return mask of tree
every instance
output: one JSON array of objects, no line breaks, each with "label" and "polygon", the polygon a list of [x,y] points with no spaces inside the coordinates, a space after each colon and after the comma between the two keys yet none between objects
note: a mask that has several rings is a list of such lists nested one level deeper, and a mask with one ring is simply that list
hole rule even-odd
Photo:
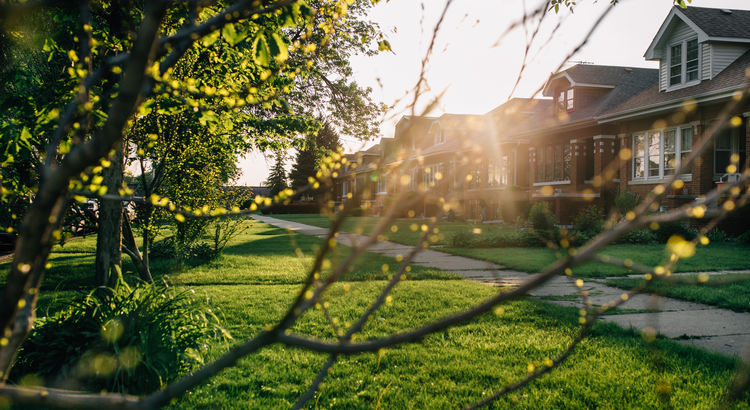
[{"label": "tree", "polygon": [[[308,145],[303,149],[298,150],[295,162],[290,173],[289,177],[291,181],[291,189],[298,190],[309,184],[309,178],[314,178],[316,174],[320,169],[323,158],[331,156],[339,150],[341,146],[338,134],[329,122],[323,121],[321,129],[313,136],[308,137]],[[315,196],[319,195],[322,188],[312,194]]]},{"label": "tree", "polygon": [[269,189],[269,196],[276,196],[283,191],[289,188],[286,173],[284,166],[284,155],[281,151],[277,151],[275,155],[275,163],[270,173],[268,178],[264,183]]},{"label": "tree", "polygon": [[[77,42],[86,53],[75,53],[71,76],[75,85],[61,94],[68,94],[68,106],[56,113],[48,105],[29,116],[33,127],[19,126],[20,122],[7,121],[18,131],[9,138],[15,150],[33,135],[46,142],[46,150],[40,150],[39,186],[23,217],[14,257],[0,303],[0,323],[4,331],[0,346],[0,367],[5,378],[19,348],[34,323],[34,310],[52,245],[60,234],[62,221],[73,200],[90,197],[113,201],[131,199],[123,186],[122,192],[103,192],[101,170],[111,166],[110,153],[124,142],[124,134],[153,104],[153,96],[168,94],[181,96],[179,111],[200,113],[193,120],[210,122],[218,110],[232,110],[249,102],[270,110],[284,106],[277,94],[259,94],[260,89],[282,74],[280,65],[289,57],[281,26],[305,27],[305,39],[319,35],[321,45],[348,8],[348,2],[327,3],[314,10],[307,5],[290,0],[272,2],[237,1],[229,4],[217,3],[216,8],[198,9],[198,2],[145,2],[128,15],[137,23],[130,26],[136,33],[121,44],[120,54],[103,56],[95,63],[88,36],[76,35]],[[344,218],[358,200],[357,195],[343,207],[309,269],[303,285],[281,319],[202,368],[195,371],[165,389],[145,397],[100,393],[90,394],[53,390],[39,390],[1,384],[0,395],[16,403],[73,408],[158,408],[246,356],[276,343],[330,355],[318,376],[306,388],[295,407],[305,406],[339,356],[377,351],[397,345],[421,342],[425,337],[494,310],[503,303],[526,295],[535,288],[579,264],[595,260],[627,267],[652,275],[653,269],[613,258],[598,258],[597,252],[633,229],[690,217],[697,208],[714,223],[729,211],[704,212],[703,208],[691,206],[663,214],[649,214],[648,209],[669,194],[667,188],[643,201],[627,221],[607,231],[574,252],[561,253],[567,246],[549,241],[562,255],[555,263],[514,290],[496,294],[480,304],[428,324],[375,339],[354,339],[401,281],[401,276],[429,239],[446,206],[432,222],[424,225],[416,247],[403,260],[379,295],[345,331],[331,321],[337,340],[317,340],[295,332],[299,318],[319,305],[324,310],[326,293],[352,265],[352,261],[380,239],[401,210],[424,198],[425,192],[417,192],[412,200],[403,195],[364,240],[356,246],[324,276],[320,275],[329,265]],[[226,41],[234,46],[243,35],[253,38],[252,61],[266,69],[241,92],[223,82],[220,89],[172,76],[174,66],[198,43]],[[606,309],[590,308],[580,317],[581,329],[561,354],[532,369],[519,381],[501,388],[470,407],[475,408],[520,388],[563,363]],[[225,208],[194,209],[169,198],[148,198],[153,204],[183,220],[242,214]],[[732,100],[706,134],[713,135],[727,125],[732,110],[749,96],[747,86],[740,97]],[[9,15],[48,4],[40,1],[0,5],[0,22],[7,23]],[[329,179],[341,166],[340,154],[321,161],[321,180]],[[705,199],[711,201],[748,182],[747,172],[741,179],[711,192]],[[743,366],[729,399],[746,389],[749,369]],[[706,137],[685,162],[691,163],[712,141]],[[690,280],[655,274],[654,280],[685,284]],[[177,31],[166,30],[168,15],[183,22]],[[280,20],[279,30],[258,26],[257,21]],[[523,19],[542,18],[547,8],[546,4]],[[91,24],[83,17],[82,31],[90,32]],[[683,170],[677,170],[665,186],[672,184]],[[738,210],[749,201],[746,197],[737,199]],[[313,12],[324,24],[313,25]],[[645,289],[645,284],[628,293],[633,295]],[[611,307],[617,307],[626,297],[611,302]],[[283,190],[277,198],[285,201],[288,196]],[[111,75],[111,92],[104,92]],[[679,256],[660,269],[669,269]],[[85,18],[88,3],[80,5]],[[2,163],[15,163],[5,156]]]}]

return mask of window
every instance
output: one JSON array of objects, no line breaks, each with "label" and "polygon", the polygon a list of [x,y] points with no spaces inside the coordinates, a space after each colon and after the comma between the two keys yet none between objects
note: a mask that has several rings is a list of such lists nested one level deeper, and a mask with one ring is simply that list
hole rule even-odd
[{"label": "window", "polygon": [[435,134],[434,137],[434,145],[436,145],[441,144],[445,142],[445,134],[443,130],[442,129],[438,129]]},{"label": "window", "polygon": [[507,155],[500,158],[499,160],[495,159],[488,162],[487,187],[495,187],[506,186],[508,183],[509,166],[508,165],[508,157]]},{"label": "window", "polygon": [[700,57],[698,40],[696,38],[675,44],[669,47],[669,87],[695,82],[699,80],[699,65]]},{"label": "window", "polygon": [[746,137],[745,122],[741,126],[727,130],[716,136],[714,143],[714,175],[721,176],[731,171],[727,169],[731,164],[735,166],[734,172],[740,172],[745,167],[746,159]]},{"label": "window", "polygon": [[482,167],[479,163],[474,166],[470,166],[470,172],[471,178],[468,183],[468,189],[479,189],[481,185],[481,175]]},{"label": "window", "polygon": [[[660,131],[653,131],[638,133],[633,136],[633,179],[660,179],[674,174],[681,165],[689,156],[692,150],[692,129],[688,127],[679,127]],[[681,175],[690,175],[692,170],[687,170]]]},{"label": "window", "polygon": [[541,147],[538,152],[536,167],[536,182],[570,181],[570,170],[571,152],[569,143],[561,143],[553,145]]},{"label": "window", "polygon": [[342,197],[347,197],[348,193],[348,182],[346,181],[343,182],[342,191]]},{"label": "window", "polygon": [[574,109],[574,89],[570,89],[565,91],[561,91],[558,96],[558,112],[570,111]]},{"label": "window", "polygon": [[[436,164],[432,165],[424,167],[424,182],[425,190],[435,186],[440,179],[442,176],[442,164]],[[440,178],[436,176],[439,172],[441,174]]]},{"label": "window", "polygon": [[378,176],[377,183],[377,187],[378,193],[387,193],[387,181],[388,175],[386,174],[382,174]]},{"label": "window", "polygon": [[414,191],[416,187],[416,182],[418,169],[413,167],[410,171],[409,188],[409,190]]}]

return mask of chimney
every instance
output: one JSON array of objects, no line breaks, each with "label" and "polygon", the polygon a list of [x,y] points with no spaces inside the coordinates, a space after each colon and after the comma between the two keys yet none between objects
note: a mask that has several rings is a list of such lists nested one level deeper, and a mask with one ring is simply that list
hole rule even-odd
[{"label": "chimney", "polygon": [[731,10],[727,9],[722,9],[721,12],[722,14],[727,15],[731,15],[733,14]]}]

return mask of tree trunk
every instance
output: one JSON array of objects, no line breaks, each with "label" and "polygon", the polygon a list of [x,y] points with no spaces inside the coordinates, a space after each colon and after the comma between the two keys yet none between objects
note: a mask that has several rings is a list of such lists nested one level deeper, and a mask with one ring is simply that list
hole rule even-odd
[{"label": "tree trunk", "polygon": [[[122,267],[121,255],[122,249],[122,221],[123,209],[121,201],[103,201],[99,200],[97,248],[95,266],[95,286],[108,286],[110,281],[110,271],[115,266]],[[122,187],[123,173],[123,164],[122,147],[119,143],[111,160],[111,166],[102,170],[103,181],[102,185],[107,187],[107,192],[115,193]]]},{"label": "tree trunk", "polygon": [[[122,219],[123,249],[131,258],[141,279],[149,283],[154,283],[149,269],[147,257],[142,257],[137,246],[132,230],[130,222],[126,215],[123,215]],[[147,239],[144,239],[144,256],[147,255]]]}]

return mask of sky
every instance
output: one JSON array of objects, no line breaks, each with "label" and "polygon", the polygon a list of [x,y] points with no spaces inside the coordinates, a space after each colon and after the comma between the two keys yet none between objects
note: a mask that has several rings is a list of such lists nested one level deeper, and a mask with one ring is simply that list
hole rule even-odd
[{"label": "sky", "polygon": [[[392,107],[381,120],[380,135],[367,143],[342,135],[342,141],[348,153],[377,144],[379,137],[393,137],[395,123],[404,115],[483,114],[504,103],[510,96],[519,98],[541,97],[538,92],[552,73],[581,62],[615,66],[658,68],[658,62],[646,61],[643,55],[672,7],[672,0],[622,0],[613,8],[608,0],[578,0],[572,14],[561,9],[558,14],[550,13],[540,25],[537,21],[527,24],[528,33],[521,27],[502,36],[510,25],[523,17],[525,4],[528,12],[544,3],[539,0],[453,0],[448,8],[435,40],[432,54],[426,66],[425,78],[430,88],[412,108],[413,90],[420,76],[422,63],[434,33],[434,28],[446,6],[445,0],[383,0],[372,8],[366,19],[378,24],[393,50],[373,57],[355,56],[351,61],[357,83],[372,90],[371,98]],[[273,164],[273,156],[260,153],[251,153],[239,161],[243,174],[235,183],[239,185],[259,185],[266,179]],[[749,0],[693,0],[690,5],[700,7],[746,9],[750,8]],[[528,40],[537,25],[539,30],[535,41],[529,47],[525,68],[514,92],[513,89],[522,67]],[[611,9],[585,44],[576,52],[571,54],[583,41],[601,15]],[[438,102],[429,113],[423,112],[438,96]]]}]

